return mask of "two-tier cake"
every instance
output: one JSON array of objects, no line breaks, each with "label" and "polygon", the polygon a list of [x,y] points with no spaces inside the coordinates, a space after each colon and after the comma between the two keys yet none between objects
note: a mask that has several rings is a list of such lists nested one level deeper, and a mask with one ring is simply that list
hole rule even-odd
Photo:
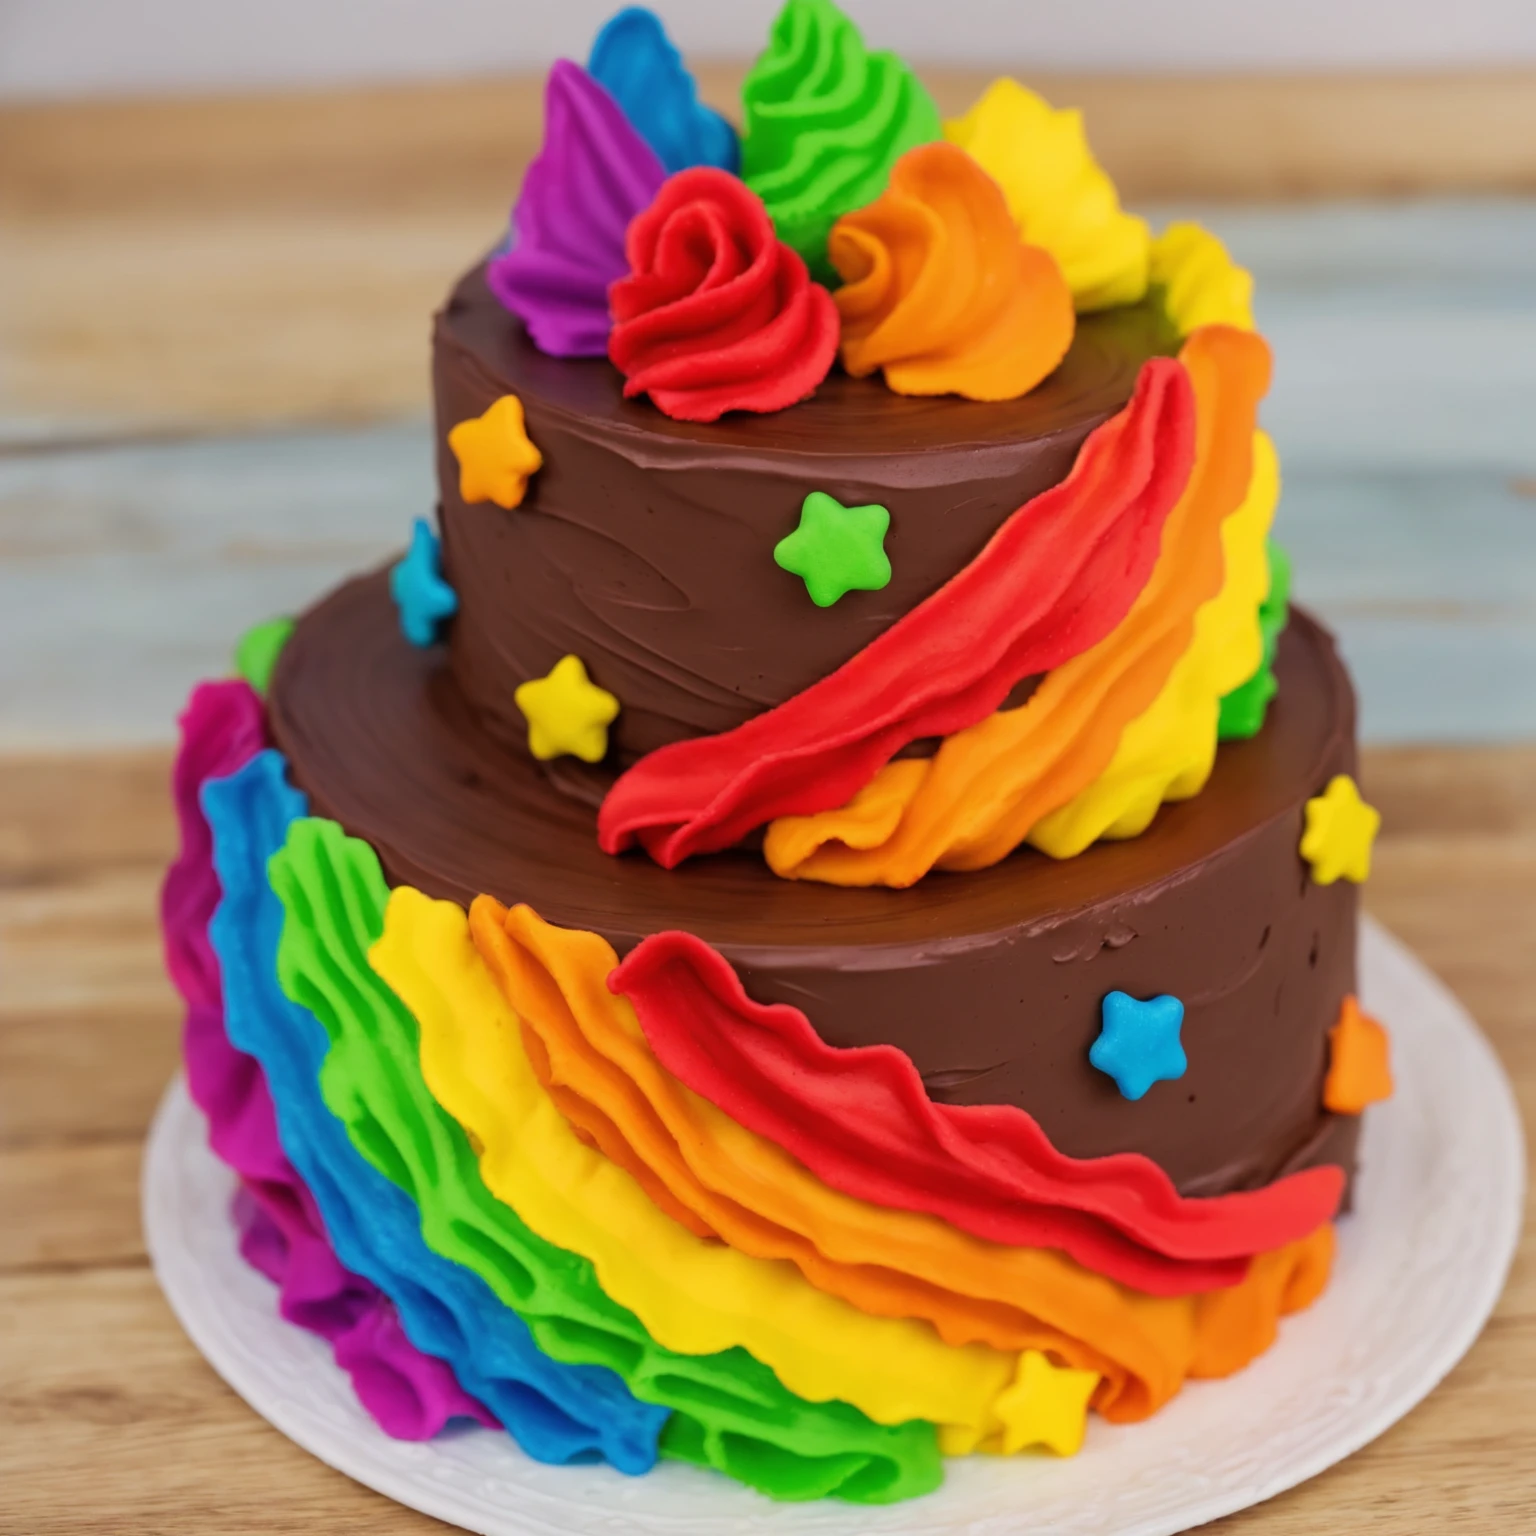
[{"label": "two-tier cake", "polygon": [[185,841],[165,887],[167,955],[188,1004],[187,1071],[217,1152],[239,1172],[242,1252],[279,1283],[283,1315],[330,1338],[366,1409],[393,1435],[425,1438],[458,1416],[503,1428],[530,1457],[643,1472],[664,1456],[709,1466],[774,1497],[891,1501],[935,1488],[945,1455],[1078,1450],[1089,1412],[1120,1423],[1151,1415],[1189,1380],[1237,1371],[1325,1287],[1365,1105],[1391,1091],[1384,1031],[1355,1004],[1356,898],[1377,820],[1355,788],[1354,698],[1327,631],[1289,604],[1286,558],[1269,537],[1280,478],[1259,419],[1271,358],[1249,315],[1250,282],[1212,235],[1188,223],[1154,234],[1123,208],[1072,114],[1003,79],[949,123],[900,59],[870,50],[829,0],[789,0],[744,87],[740,129],[707,107],[652,14],[629,8],[547,82],[545,134],[501,245],[459,282],[436,321],[433,349],[440,534],[421,520],[403,557],[242,641],[237,678],[200,686],[186,711],[175,785]]}]

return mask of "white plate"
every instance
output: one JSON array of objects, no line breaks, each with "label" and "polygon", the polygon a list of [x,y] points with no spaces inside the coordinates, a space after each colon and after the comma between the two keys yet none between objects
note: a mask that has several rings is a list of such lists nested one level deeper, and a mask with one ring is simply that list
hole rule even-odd
[{"label": "white plate", "polygon": [[403,1504],[485,1536],[651,1536],[799,1536],[803,1533],[999,1536],[1168,1536],[1268,1498],[1317,1474],[1380,1434],[1424,1398],[1470,1347],[1498,1298],[1517,1241],[1523,1197],[1524,1151],[1515,1098],[1492,1051],[1458,1002],[1403,946],[1367,920],[1361,947],[1362,1001],[1393,1033],[1396,1095],[1367,1115],[1356,1214],[1342,1221],[1335,1276],[1319,1303],[1283,1324],[1280,1342],[1255,1364],[1228,1381],[1192,1383],[1150,1422],[1120,1428],[1095,1419],[1078,1457],[971,1458],[949,1462],[942,1490],[908,1503],[869,1510],[837,1501],[777,1505],[718,1475],[669,1462],[636,1479],[602,1466],[550,1467],[526,1459],[506,1434],[469,1426],[420,1445],[390,1440],[362,1412],[324,1342],[277,1317],[274,1288],[240,1259],[228,1210],[233,1175],[207,1150],[204,1124],[179,1080],[169,1089],[150,1134],[143,1183],[145,1229],[157,1276],[183,1327],[221,1376],[273,1425],[324,1462]]}]

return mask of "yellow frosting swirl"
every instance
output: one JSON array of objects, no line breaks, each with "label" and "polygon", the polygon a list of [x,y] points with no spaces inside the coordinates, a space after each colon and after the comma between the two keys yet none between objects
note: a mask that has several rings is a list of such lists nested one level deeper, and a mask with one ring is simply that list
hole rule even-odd
[{"label": "yellow frosting swirl", "polygon": [[1253,280],[1250,273],[1233,261],[1221,240],[1196,222],[1173,223],[1151,243],[1150,284],[1161,291],[1164,309],[1181,335],[1188,335],[1203,325],[1224,324],[1245,330],[1255,329],[1252,311]]},{"label": "yellow frosting swirl", "polygon": [[1096,160],[1088,144],[1080,111],[1053,109],[1043,98],[1007,77],[994,82],[965,116],[945,123],[945,138],[965,150],[1002,188],[1010,212],[1022,237],[1052,253],[1068,284],[1078,311],[1085,312],[1139,302],[1147,290],[1151,237],[1145,221],[1122,210],[1114,184]]}]

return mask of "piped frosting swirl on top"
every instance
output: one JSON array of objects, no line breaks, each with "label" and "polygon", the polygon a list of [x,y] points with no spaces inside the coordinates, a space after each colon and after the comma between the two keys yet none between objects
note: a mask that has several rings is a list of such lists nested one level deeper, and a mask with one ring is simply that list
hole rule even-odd
[{"label": "piped frosting swirl on top", "polygon": [[605,88],[576,64],[561,60],[552,67],[546,84],[544,144],[528,171],[512,217],[512,247],[488,262],[486,280],[500,302],[523,320],[535,344],[545,353],[562,357],[602,357],[607,351],[610,327],[608,287],[626,272],[625,233],[632,219],[651,203],[666,177],[662,163]]},{"label": "piped frosting swirl on top", "polygon": [[1091,311],[1140,301],[1148,284],[1150,233],[1144,220],[1122,211],[1115,187],[1090,151],[1079,110],[1054,110],[1046,100],[1009,78],[996,80],[964,117],[945,123],[946,138],[967,152],[1002,189],[1010,211],[1024,239],[1049,251],[1063,271],[1079,311]]},{"label": "piped frosting swirl on top", "polygon": [[712,165],[733,173],[739,168],[740,152],[735,130],[720,114],[699,101],[696,84],[655,13],[642,6],[627,6],[608,20],[595,39],[588,61],[589,74],[610,92],[636,130],[653,149],[669,173],[697,165]]},{"label": "piped frosting swirl on top", "polygon": [[810,280],[801,257],[777,239],[762,203],[738,179],[711,167],[696,167],[669,179],[652,205],[630,225],[626,241],[630,272],[609,290],[614,323],[608,355],[625,376],[625,396],[645,394],[669,417],[708,423],[729,410],[776,411],[808,397],[829,371],[838,345],[838,318],[829,293]]},{"label": "piped frosting swirl on top", "polygon": [[839,215],[872,202],[884,190],[892,167],[906,150],[941,137],[941,125],[934,103],[908,66],[891,52],[868,52],[855,25],[828,0],[789,0],[773,24],[768,47],[749,74],[743,88],[742,174],[750,187],[763,199],[783,240],[801,253],[817,276],[829,276],[825,240]]},{"label": "piped frosting swirl on top", "polygon": [[999,187],[979,165],[954,145],[938,143],[912,148],[895,164],[888,189],[871,205],[840,218],[831,232],[828,255],[846,283],[834,296],[842,321],[842,359],[856,378],[883,368],[886,384],[898,393],[920,395],[954,393],[977,400],[1006,400],[1025,395],[1057,367],[1071,344],[1075,322],[1072,296],[1053,257],[1039,246],[1022,243]]}]

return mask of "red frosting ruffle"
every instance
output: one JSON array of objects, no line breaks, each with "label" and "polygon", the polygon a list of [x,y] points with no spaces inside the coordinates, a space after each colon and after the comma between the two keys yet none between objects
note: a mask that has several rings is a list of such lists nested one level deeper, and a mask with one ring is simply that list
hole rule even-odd
[{"label": "red frosting ruffle", "polygon": [[839,318],[829,292],[811,280],[801,256],[777,240],[764,204],[740,180],[714,167],[691,167],[665,181],[651,206],[631,221],[625,240],[631,274],[610,285],[609,302],[614,321],[608,356],[625,376],[625,396],[648,394],[656,407],[674,419],[708,422],[731,410],[774,412],[809,397],[829,371],[839,343]]},{"label": "red frosting ruffle", "polygon": [[903,746],[922,737],[948,735],[992,714],[1021,679],[1058,666],[1097,643],[1124,618],[1156,562],[1164,521],[1186,486],[1195,453],[1195,406],[1189,377],[1180,362],[1162,357],[1144,364],[1131,402],[1085,440],[1070,476],[1013,512],[973,562],[837,670],[793,698],[726,733],[674,743],[646,755],[612,786],[599,812],[599,845],[614,854],[637,840],[666,868],[696,853],[719,850],[777,817],[809,814],[843,805]]},{"label": "red frosting ruffle", "polygon": [[1057,1152],[1033,1117],[1015,1106],[956,1106],[932,1102],[911,1059],[893,1045],[835,1049],[821,1040],[804,1014],[789,1005],[762,1006],[749,999],[730,963],[696,936],[675,930],[648,937],[611,973],[609,988],[630,999],[652,1050],[673,1075],[743,1126],[776,1143],[834,1189],[888,1208],[925,1212],[986,1240],[1010,1246],[1058,1248],[1094,1271],[1151,1294],[1184,1294],[1238,1283],[1252,1257],[1307,1236],[1334,1216],[1344,1191],[1344,1171],[1330,1165],[1292,1174],[1258,1190],[1198,1199],[1182,1197],[1159,1165],[1137,1153],[1078,1160]]}]

